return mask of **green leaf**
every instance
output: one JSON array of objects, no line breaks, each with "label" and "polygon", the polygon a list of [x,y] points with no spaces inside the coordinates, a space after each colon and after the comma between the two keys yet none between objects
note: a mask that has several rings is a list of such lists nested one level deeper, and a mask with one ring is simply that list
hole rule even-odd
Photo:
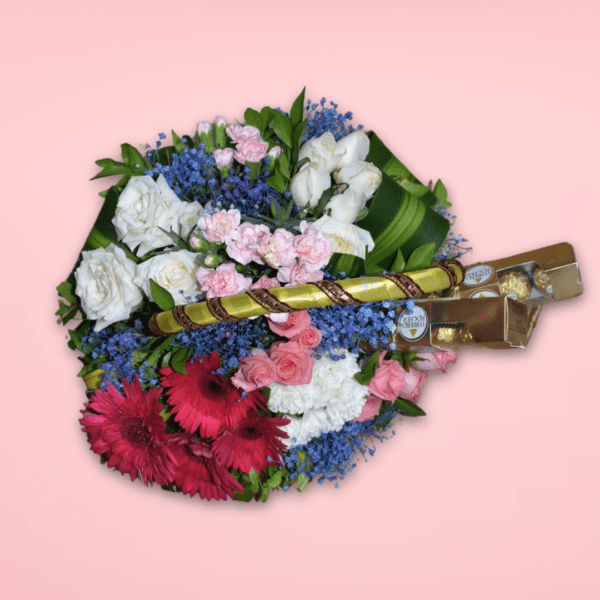
[{"label": "green leaf", "polygon": [[74,318],[76,314],[79,309],[79,307],[75,306],[77,307],[72,307],[72,310],[62,317],[62,321],[61,321],[63,325],[67,324],[68,322]]},{"label": "green leaf", "polygon": [[188,245],[183,238],[171,231],[166,230],[161,227],[158,228],[171,238],[178,247],[184,249],[188,249]]},{"label": "green leaf", "polygon": [[90,180],[95,180],[101,178],[115,175],[126,174],[134,174],[138,171],[123,163],[118,162],[111,159],[102,159],[95,162],[99,166],[104,169]]},{"label": "green leaf", "polygon": [[282,470],[278,470],[274,475],[269,478],[267,482],[267,486],[272,489],[274,489],[280,486],[282,482],[284,475],[284,471]]},{"label": "green leaf", "polygon": [[187,371],[185,369],[185,364],[187,359],[192,352],[191,348],[179,348],[172,353],[170,363],[171,368],[175,371],[184,375],[187,375]]},{"label": "green leaf", "polygon": [[309,483],[309,479],[304,473],[300,473],[298,477],[298,488],[297,488],[299,492],[302,492],[308,484]]},{"label": "green leaf", "polygon": [[398,398],[393,404],[406,416],[411,417],[425,416],[426,414],[422,409],[413,402],[402,398]]},{"label": "green leaf", "polygon": [[265,180],[268,185],[283,194],[286,190],[286,183],[284,178],[281,173],[277,173],[269,177]]},{"label": "green leaf", "polygon": [[291,176],[289,160],[286,154],[282,152],[278,160],[277,164],[281,173],[285,178],[289,180]]},{"label": "green leaf", "polygon": [[72,283],[68,281],[65,281],[60,284],[56,288],[60,296],[68,301],[73,304],[78,302],[77,296],[73,292],[73,287]]},{"label": "green leaf", "polygon": [[306,120],[294,125],[294,140],[295,148],[297,149],[300,147],[302,138],[308,121]]},{"label": "green leaf", "polygon": [[405,189],[414,196],[418,198],[422,198],[426,194],[430,192],[429,188],[423,184],[411,182],[406,180],[399,181],[399,185]]},{"label": "green leaf", "polygon": [[365,268],[365,272],[367,276],[377,276],[382,274],[382,273],[387,270],[376,264],[367,264]]},{"label": "green leaf", "polygon": [[248,475],[250,482],[253,488],[257,488],[253,491],[257,492],[260,481],[260,478],[258,474],[252,466]]},{"label": "green leaf", "polygon": [[185,145],[181,143],[181,138],[176,134],[174,130],[172,130],[172,134],[173,144],[175,151],[179,154],[181,154],[185,148]]},{"label": "green leaf", "polygon": [[364,259],[354,255],[342,253],[333,253],[326,268],[331,275],[332,275],[344,272],[346,278],[353,278],[358,276],[365,271],[365,263]]},{"label": "green leaf", "polygon": [[292,125],[296,125],[301,122],[303,118],[304,106],[305,93],[306,87],[304,87],[302,91],[293,103],[290,113],[290,119]]},{"label": "green leaf", "polygon": [[292,146],[292,125],[289,117],[287,117],[276,111],[273,114],[273,128],[276,134],[282,142],[286,145],[291,148]]},{"label": "green leaf", "polygon": [[158,361],[161,355],[171,344],[175,335],[170,335],[154,350],[147,360],[148,366],[154,366]]},{"label": "green leaf", "polygon": [[77,331],[73,330],[69,330],[70,341],[71,341],[75,348],[76,348],[81,351],[83,347],[83,343],[80,338],[80,334]]},{"label": "green leaf", "polygon": [[244,114],[245,121],[247,125],[253,126],[257,128],[262,132],[264,128],[263,121],[261,114],[252,108],[247,108]]},{"label": "green leaf", "polygon": [[316,220],[322,215],[326,205],[329,201],[334,195],[337,190],[337,186],[332,186],[325,190],[319,200],[316,206],[312,211],[313,216]]},{"label": "green leaf", "polygon": [[263,503],[266,502],[267,502],[270,492],[270,488],[267,486],[265,486],[262,491],[262,493],[260,499]]},{"label": "green leaf", "polygon": [[127,143],[123,143],[125,144],[121,144],[121,150],[123,162],[127,165],[140,172],[141,173],[148,165],[145,158],[142,155],[135,147]]},{"label": "green leaf", "polygon": [[359,383],[363,385],[367,385],[371,380],[374,377],[376,369],[378,365],[379,358],[381,351],[377,350],[365,363],[362,368],[360,372],[355,374],[354,377]]},{"label": "green leaf", "polygon": [[451,203],[447,201],[447,190],[441,179],[438,179],[434,187],[433,192],[443,207],[450,207]]},{"label": "green leaf", "polygon": [[255,494],[250,490],[247,490],[243,492],[234,492],[235,496],[235,500],[246,502],[250,502],[254,497]]},{"label": "green leaf", "polygon": [[428,268],[430,265],[434,254],[437,248],[435,243],[428,243],[415,249],[410,255],[406,264],[405,271],[410,272],[416,271]]},{"label": "green leaf", "polygon": [[406,263],[403,255],[401,250],[399,248],[395,258],[390,268],[390,272],[401,273],[404,271]]},{"label": "green leaf", "polygon": [[149,279],[150,282],[151,294],[153,300],[159,307],[163,311],[167,311],[172,309],[175,307],[175,303],[171,293],[164,288],[158,284],[152,279]]},{"label": "green leaf", "polygon": [[[262,127],[262,131],[264,131],[272,120],[273,109],[268,106],[266,106],[262,108],[260,113],[263,125]],[[264,136],[263,139],[265,139]]]},{"label": "green leaf", "polygon": [[265,401],[267,401],[269,400],[271,391],[269,387],[263,387],[262,389],[261,387],[260,393],[265,397]]}]

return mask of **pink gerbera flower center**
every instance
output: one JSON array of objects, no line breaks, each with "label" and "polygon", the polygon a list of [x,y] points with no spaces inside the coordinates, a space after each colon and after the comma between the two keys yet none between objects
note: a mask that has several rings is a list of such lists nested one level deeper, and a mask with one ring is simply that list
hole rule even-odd
[{"label": "pink gerbera flower center", "polygon": [[121,430],[121,432],[124,438],[133,446],[137,448],[141,448],[145,447],[150,443],[151,435],[141,418],[134,417],[124,418]]}]

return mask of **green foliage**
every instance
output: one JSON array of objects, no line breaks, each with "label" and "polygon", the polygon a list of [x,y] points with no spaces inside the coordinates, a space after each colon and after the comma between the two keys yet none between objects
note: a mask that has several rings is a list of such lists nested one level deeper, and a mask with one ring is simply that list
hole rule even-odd
[{"label": "green foliage", "polygon": [[409,400],[401,398],[399,398],[393,403],[402,413],[404,415],[408,417],[412,417],[425,416],[426,414],[422,409],[413,402]]},{"label": "green foliage", "polygon": [[150,283],[151,293],[153,301],[157,304],[162,311],[167,311],[172,309],[176,306],[172,296],[170,292],[158,284],[152,279],[149,279]]},{"label": "green foliage", "polygon": [[435,243],[427,243],[417,248],[410,254],[405,267],[405,272],[412,272],[428,268],[430,266],[433,257],[437,248]]},{"label": "green foliage", "polygon": [[359,383],[363,385],[367,385],[371,380],[374,377],[378,362],[381,351],[377,350],[364,364],[360,372],[355,374],[354,377]]}]

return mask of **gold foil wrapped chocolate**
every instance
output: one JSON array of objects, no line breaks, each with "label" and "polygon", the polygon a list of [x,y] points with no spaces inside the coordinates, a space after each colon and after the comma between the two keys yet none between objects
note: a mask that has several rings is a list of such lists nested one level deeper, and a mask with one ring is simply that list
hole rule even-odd
[{"label": "gold foil wrapped chocolate", "polygon": [[538,267],[534,270],[533,277],[534,284],[538,290],[545,294],[552,294],[551,281],[549,276],[543,268]]},{"label": "gold foil wrapped chocolate", "polygon": [[505,272],[497,278],[501,295],[506,296],[510,296],[522,302],[526,301],[530,297],[531,291],[531,284],[527,275],[523,270],[512,270],[511,271]]}]

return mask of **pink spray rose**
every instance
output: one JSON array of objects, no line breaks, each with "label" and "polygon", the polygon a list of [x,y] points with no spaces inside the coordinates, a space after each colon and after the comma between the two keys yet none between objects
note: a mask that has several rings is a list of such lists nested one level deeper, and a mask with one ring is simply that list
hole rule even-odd
[{"label": "pink spray rose", "polygon": [[252,356],[240,358],[240,366],[236,374],[232,377],[231,381],[236,387],[248,392],[265,387],[270,386],[276,378],[276,365],[263,350],[256,349],[252,351]]},{"label": "pink spray rose", "polygon": [[427,377],[427,373],[422,372],[412,368],[407,372],[404,379],[405,383],[405,387],[403,387],[400,393],[400,397],[416,402],[419,400],[421,390]]},{"label": "pink spray rose", "polygon": [[449,363],[456,363],[458,351],[455,349],[444,351],[443,350],[430,353],[429,352],[419,353],[415,356],[425,360],[415,360],[411,366],[421,371],[429,373],[435,373],[446,372],[446,365]]},{"label": "pink spray rose", "polygon": [[363,422],[372,419],[378,415],[383,401],[375,396],[370,395],[367,400],[364,406],[360,415],[354,419],[354,421]]},{"label": "pink spray rose", "polygon": [[312,349],[317,347],[321,341],[322,337],[322,333],[318,328],[311,325],[297,334],[291,338],[291,341],[296,341],[303,347],[307,349]]},{"label": "pink spray rose", "polygon": [[217,243],[225,242],[229,243],[235,238],[237,233],[236,229],[240,224],[241,215],[239,209],[231,209],[227,211],[220,211],[211,215],[204,214],[198,221],[198,227],[203,231],[203,235],[206,240],[210,242]]},{"label": "pink spray rose", "polygon": [[226,133],[230,139],[232,139],[234,143],[251,140],[260,140],[260,130],[253,126],[230,125],[226,129]]},{"label": "pink spray rose", "polygon": [[295,236],[293,242],[298,258],[300,264],[307,272],[314,272],[319,270],[328,263],[332,253],[332,243],[330,239],[323,234],[323,232],[305,221],[300,222],[301,235]]},{"label": "pink spray rose", "polygon": [[234,148],[224,148],[222,149],[215,149],[213,153],[215,158],[217,168],[221,169],[224,168],[229,168],[233,165]]},{"label": "pink spray rose", "polygon": [[261,256],[262,260],[274,268],[291,267],[296,259],[296,252],[293,245],[293,241],[294,235],[290,232],[281,228],[276,230],[272,235],[266,235],[261,238],[257,253]]},{"label": "pink spray rose", "polygon": [[294,262],[290,267],[283,267],[278,270],[277,277],[280,281],[288,283],[292,286],[300,285],[323,280],[324,272],[319,270],[312,272],[308,271],[302,266],[298,262]]},{"label": "pink spray rose", "polygon": [[301,385],[310,383],[312,376],[312,372],[314,360],[306,349],[302,347],[296,342],[291,341],[289,342],[274,344],[270,351],[270,357],[275,364],[276,368],[276,374],[275,381],[288,385]]},{"label": "pink spray rose", "polygon": [[207,299],[229,296],[242,293],[250,289],[252,281],[251,277],[245,277],[236,271],[235,264],[232,263],[220,264],[215,270],[200,267],[196,273],[196,277],[201,287],[201,291],[206,292]]},{"label": "pink spray rose", "polygon": [[262,259],[258,251],[260,243],[263,237],[270,235],[270,231],[267,226],[243,222],[236,230],[235,239],[230,240],[227,244],[226,253],[233,259],[241,264],[245,265],[252,261],[262,264]]},{"label": "pink spray rose", "polygon": [[297,335],[305,329],[311,326],[312,321],[310,316],[306,310],[302,310],[289,314],[286,322],[273,322],[270,318],[268,321],[269,328],[276,334],[284,337],[291,338]]},{"label": "pink spray rose", "polygon": [[378,365],[374,376],[367,385],[370,392],[379,398],[392,401],[396,400],[401,394],[401,390],[406,386],[405,379],[407,372],[396,360],[384,360],[386,352],[382,352],[379,356]]},{"label": "pink spray rose", "polygon": [[258,163],[267,156],[268,147],[268,143],[262,140],[251,139],[237,143],[234,155],[234,159],[241,164],[252,163]]}]

